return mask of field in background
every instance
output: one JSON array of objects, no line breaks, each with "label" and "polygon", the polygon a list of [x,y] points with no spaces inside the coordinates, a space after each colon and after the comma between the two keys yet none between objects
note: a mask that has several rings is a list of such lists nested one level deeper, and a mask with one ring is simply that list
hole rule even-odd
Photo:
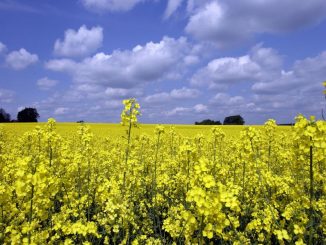
[{"label": "field in background", "polygon": [[[99,123],[86,123],[84,124],[90,126],[90,130],[97,137],[104,137],[102,138],[111,137],[115,138],[125,135],[126,127],[119,124]],[[180,125],[164,124],[164,128],[168,130],[169,128],[174,127],[176,132],[181,135],[187,137],[192,137],[198,134],[202,134],[205,136],[209,135],[213,126],[209,125],[208,126],[198,125],[186,125],[178,124]],[[13,135],[22,135],[24,132],[32,130],[37,126],[43,127],[47,123],[4,123],[3,125],[5,129]],[[59,134],[63,136],[67,136],[77,132],[78,127],[81,124],[77,123],[56,123],[56,130]],[[136,135],[144,134],[153,135],[155,130],[156,124],[140,124],[139,128],[133,128],[133,134]],[[225,126],[221,125],[220,128],[224,131],[227,136],[239,136],[241,131],[246,127],[248,127],[248,125],[240,126]],[[278,126],[276,131],[283,132],[287,132],[292,128],[289,126]],[[259,129],[263,127],[262,125],[250,125],[252,127]]]}]

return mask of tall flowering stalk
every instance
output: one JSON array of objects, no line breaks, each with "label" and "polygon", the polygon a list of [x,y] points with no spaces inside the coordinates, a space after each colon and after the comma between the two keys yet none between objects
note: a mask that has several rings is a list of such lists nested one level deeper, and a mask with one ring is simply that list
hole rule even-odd
[{"label": "tall flowering stalk", "polygon": [[[127,138],[127,145],[125,153],[125,164],[126,166],[128,161],[130,150],[131,133],[132,127],[138,127],[138,119],[137,117],[141,115],[139,110],[140,106],[138,102],[137,102],[135,98],[131,98],[129,99],[123,100],[124,108],[121,114],[121,124],[124,126],[128,126],[128,129],[126,130]],[[123,184],[125,187],[125,178],[126,172],[124,172],[124,179]]]}]

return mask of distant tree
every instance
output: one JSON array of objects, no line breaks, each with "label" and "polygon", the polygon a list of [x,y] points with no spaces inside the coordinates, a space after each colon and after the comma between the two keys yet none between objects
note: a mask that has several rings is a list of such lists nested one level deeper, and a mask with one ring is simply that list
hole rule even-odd
[{"label": "distant tree", "polygon": [[26,108],[17,113],[17,118],[18,122],[37,122],[39,117],[39,115],[36,109],[34,108]]},{"label": "distant tree", "polygon": [[216,121],[208,119],[206,119],[200,122],[195,122],[195,125],[221,125],[221,122],[220,121]]},{"label": "distant tree", "polygon": [[8,113],[2,108],[0,108],[0,123],[3,122],[9,122],[11,121],[11,117],[9,113]]},{"label": "distant tree", "polygon": [[84,123],[84,120],[80,120],[78,121],[76,122],[78,123]]},{"label": "distant tree", "polygon": [[224,125],[244,125],[245,122],[243,118],[239,115],[235,115],[233,116],[225,117],[223,124]]}]

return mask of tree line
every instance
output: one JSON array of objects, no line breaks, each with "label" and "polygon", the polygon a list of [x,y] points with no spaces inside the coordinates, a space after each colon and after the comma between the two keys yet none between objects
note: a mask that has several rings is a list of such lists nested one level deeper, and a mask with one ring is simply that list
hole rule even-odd
[{"label": "tree line", "polygon": [[[11,115],[8,113],[2,108],[0,108],[0,123],[7,122],[38,122],[39,114],[36,108],[27,107],[19,111],[17,115],[17,119],[11,119]],[[235,116],[230,116],[224,118],[223,125],[244,125],[245,122],[243,118],[239,115],[233,115]],[[223,124],[219,121],[215,121],[210,119],[206,119],[200,122],[195,122],[195,125],[221,125]],[[80,122],[84,122],[82,121],[77,121]]]},{"label": "tree line", "polygon": [[[223,125],[244,125],[245,123],[244,119],[239,115],[233,115],[235,116],[230,116],[224,118]],[[219,121],[215,121],[210,119],[206,119],[200,122],[195,122],[195,125],[221,125],[223,124]]]},{"label": "tree line", "polygon": [[17,117],[17,119],[11,119],[11,115],[8,113],[2,108],[0,108],[0,123],[7,122],[38,122],[38,118],[40,117],[39,113],[38,113],[36,108],[27,107],[18,112]]}]

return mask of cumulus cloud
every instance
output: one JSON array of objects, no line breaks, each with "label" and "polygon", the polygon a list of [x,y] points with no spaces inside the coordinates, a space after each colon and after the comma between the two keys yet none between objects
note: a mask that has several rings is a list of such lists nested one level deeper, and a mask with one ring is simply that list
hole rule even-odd
[{"label": "cumulus cloud", "polygon": [[232,95],[226,92],[222,92],[224,93],[218,93],[213,96],[209,101],[208,106],[209,110],[214,111],[214,117],[219,116],[219,120],[221,120],[226,116],[235,115],[239,114],[242,115],[246,115],[250,112],[251,114],[253,111],[258,112],[260,108],[255,104],[250,96],[245,97],[240,95]]},{"label": "cumulus cloud", "polygon": [[169,101],[170,99],[171,98],[169,93],[165,92],[160,92],[162,93],[157,93],[150,95],[146,96],[144,100],[145,102],[150,103],[161,103]]},{"label": "cumulus cloud", "polygon": [[258,44],[246,55],[238,57],[224,57],[215,59],[209,62],[206,67],[202,68],[194,74],[191,80],[191,84],[197,86],[208,86],[212,88],[227,88],[227,85],[239,82],[248,82],[263,81],[267,79],[272,79],[280,73],[280,69],[282,65],[282,58],[274,49],[262,47],[262,44]]},{"label": "cumulus cloud", "polygon": [[21,70],[27,67],[32,64],[36,63],[38,61],[38,57],[36,54],[32,54],[23,48],[21,48],[21,49],[17,51],[13,51],[6,56],[6,64],[10,67],[16,70]]},{"label": "cumulus cloud", "polygon": [[139,97],[143,95],[143,93],[141,89],[134,88],[134,89],[116,88],[110,88],[110,87],[105,90],[105,96],[106,94],[109,98],[120,99],[124,99],[132,97],[135,98]]},{"label": "cumulus cloud", "polygon": [[198,56],[194,55],[188,55],[184,57],[184,63],[188,65],[191,65],[199,63],[199,61],[200,61]]},{"label": "cumulus cloud", "polygon": [[323,87],[321,82],[325,80],[326,74],[326,52],[322,52],[317,56],[296,61],[289,71],[281,71],[279,77],[263,81],[258,81],[252,85],[251,89],[253,93],[252,102],[259,106],[261,108],[261,112],[269,113],[272,115],[277,115],[280,117],[289,117],[293,119],[298,113],[302,113],[307,116],[314,115],[318,117],[320,114],[321,108],[325,108],[324,99],[322,93]]},{"label": "cumulus cloud", "polygon": [[188,113],[192,110],[192,108],[184,107],[175,107],[175,108],[167,112],[166,113],[167,116],[171,116],[182,115]]},{"label": "cumulus cloud", "polygon": [[102,46],[103,36],[103,31],[102,27],[93,27],[89,29],[84,25],[76,31],[72,29],[65,30],[65,35],[64,40],[57,39],[54,45],[54,53],[59,56],[70,57],[75,57],[86,56],[95,52],[98,48]]},{"label": "cumulus cloud", "polygon": [[202,104],[198,104],[193,107],[193,108],[196,113],[207,113],[208,111],[208,109],[207,105]]},{"label": "cumulus cloud", "polygon": [[170,93],[171,98],[176,99],[189,99],[198,97],[200,94],[199,90],[195,89],[185,88],[187,87],[183,87],[180,89],[173,89]]},{"label": "cumulus cloud", "polygon": [[247,55],[237,58],[227,57],[215,59],[209,62],[207,66],[199,71],[199,72],[195,74],[192,80],[192,84],[197,85],[201,85],[204,83],[208,84],[221,83],[227,83],[245,81],[253,79],[257,79],[260,71],[260,68],[258,64],[252,61],[249,55]]},{"label": "cumulus cloud", "polygon": [[291,70],[287,71],[282,70],[279,77],[272,79],[264,81],[259,81],[252,86],[252,90],[256,93],[261,94],[276,94],[282,91],[293,91],[300,90],[301,93],[306,92],[315,92],[320,91],[322,86],[321,82],[325,80],[326,74],[326,51],[325,51],[315,57],[303,59],[295,62]]},{"label": "cumulus cloud", "polygon": [[64,115],[68,113],[69,113],[69,108],[65,107],[59,107],[55,109],[54,114],[55,115]]},{"label": "cumulus cloud", "polygon": [[211,99],[210,103],[216,105],[217,105],[220,107],[229,107],[238,106],[244,103],[245,101],[245,99],[241,96],[230,96],[229,94],[225,93],[218,93]]},{"label": "cumulus cloud", "polygon": [[68,59],[57,59],[51,60],[44,65],[50,70],[67,73],[71,75],[75,83],[91,84],[114,88],[129,88],[141,85],[145,83],[156,81],[163,79],[175,79],[179,78],[183,67],[187,65],[183,60],[185,55],[192,52],[191,46],[186,39],[182,37],[178,39],[164,37],[159,43],[149,42],[143,46],[139,45],[131,50],[120,51],[120,50],[113,51],[113,54],[98,53],[91,57],[86,58],[79,62]]},{"label": "cumulus cloud", "polygon": [[[61,92],[57,92],[46,98],[33,104],[33,106],[37,108],[43,120],[50,117],[54,117],[59,120],[70,121],[74,122],[80,120],[98,122],[102,121],[119,122],[120,118],[120,114],[123,107],[122,103],[120,99],[108,98],[103,91],[100,98],[91,97],[94,95],[93,93],[77,91],[77,87],[73,87],[67,91]],[[76,95],[80,96],[80,98],[76,99]]]},{"label": "cumulus cloud", "polygon": [[145,0],[82,0],[82,4],[83,4],[85,8],[91,11],[100,13],[105,12],[113,12],[124,11],[128,11],[135,7],[136,5],[140,3],[145,2]]},{"label": "cumulus cloud", "polygon": [[55,86],[56,84],[57,86],[58,81],[56,80],[49,79],[48,77],[44,77],[42,78],[37,81],[37,87],[38,85],[39,89],[44,90],[48,90]]},{"label": "cumulus cloud", "polygon": [[55,60],[51,60],[45,64],[46,68],[47,68],[54,71],[62,72],[73,73],[74,70],[78,63],[70,59],[53,59]]},{"label": "cumulus cloud", "polygon": [[192,114],[204,114],[208,112],[208,107],[205,105],[201,104],[197,104],[191,107],[182,107],[180,106],[176,107],[171,110],[166,112],[165,114],[169,117],[174,116],[180,116]]},{"label": "cumulus cloud", "polygon": [[[324,81],[326,76],[326,51],[322,52],[316,56],[307,58],[294,62],[290,69],[285,69],[283,63],[283,56],[279,54],[276,50],[270,48],[266,48],[259,44],[252,48],[247,54],[237,57],[227,57],[215,59],[209,62],[208,65],[198,70],[191,79],[191,84],[205,88],[213,92],[212,88],[220,90],[209,101],[208,106],[210,110],[214,109],[219,115],[241,114],[248,115],[258,121],[263,122],[269,118],[279,118],[284,122],[290,122],[299,113],[319,116],[321,108],[325,107],[322,92],[322,81]],[[233,95],[236,90],[237,94]]]},{"label": "cumulus cloud", "polygon": [[170,93],[166,92],[156,93],[145,97],[144,101],[148,103],[159,103],[168,102],[172,100],[192,99],[197,97],[200,95],[200,91],[196,89],[192,89],[184,87],[180,88],[182,89],[174,89],[169,92]]},{"label": "cumulus cloud", "polygon": [[3,103],[11,103],[13,101],[15,93],[13,93],[15,92],[7,89],[1,89],[0,87],[0,102]]},{"label": "cumulus cloud", "polygon": [[209,41],[213,42],[222,47],[241,41],[257,33],[278,33],[291,31],[313,24],[317,23],[326,17],[326,5],[324,0],[301,1],[291,0],[267,0],[263,1],[251,0],[244,0],[240,1],[234,0],[228,0],[196,1],[188,0],[188,9],[192,12],[185,30],[199,40]]},{"label": "cumulus cloud", "polygon": [[104,102],[104,108],[113,110],[120,109],[121,109],[123,105],[122,104],[121,100],[108,100]]}]

